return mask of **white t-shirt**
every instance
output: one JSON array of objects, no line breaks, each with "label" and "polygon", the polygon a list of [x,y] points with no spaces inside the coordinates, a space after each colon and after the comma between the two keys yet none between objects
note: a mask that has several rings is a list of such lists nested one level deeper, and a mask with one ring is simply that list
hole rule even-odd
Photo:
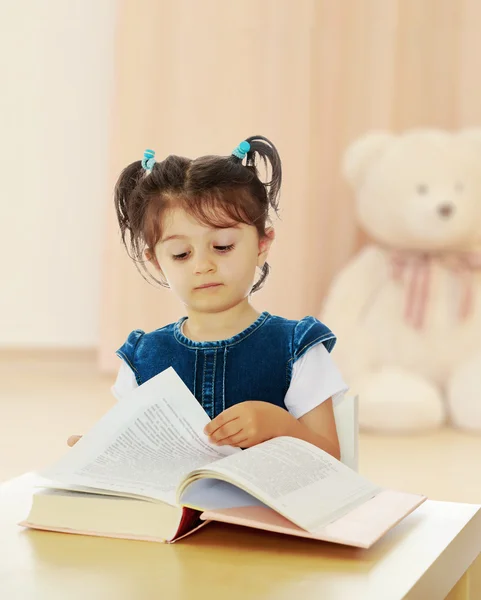
[{"label": "white t-shirt", "polygon": [[[326,400],[332,397],[334,402],[346,392],[348,388],[343,379],[331,356],[321,342],[307,351],[294,364],[291,382],[284,400],[287,409],[297,419],[301,417],[318,406]],[[111,390],[117,400],[122,400],[128,392],[137,387],[135,376],[130,367],[123,360],[115,383]]]}]

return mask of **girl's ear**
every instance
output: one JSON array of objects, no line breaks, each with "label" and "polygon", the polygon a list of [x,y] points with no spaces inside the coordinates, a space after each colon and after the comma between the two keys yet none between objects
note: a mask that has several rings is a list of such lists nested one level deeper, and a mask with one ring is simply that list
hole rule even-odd
[{"label": "girl's ear", "polygon": [[275,238],[275,231],[273,227],[268,227],[265,234],[259,241],[259,245],[257,265],[259,268],[263,267],[266,261],[271,245]]},{"label": "girl's ear", "polygon": [[158,272],[160,276],[160,280],[163,286],[170,287],[161,267],[155,254],[151,249],[147,248],[144,252],[145,257],[147,261],[151,263]]},{"label": "girl's ear", "polygon": [[157,270],[163,275],[162,270],[158,262],[157,258],[155,254],[151,249],[147,248],[144,252],[146,260],[152,264],[155,268]]}]

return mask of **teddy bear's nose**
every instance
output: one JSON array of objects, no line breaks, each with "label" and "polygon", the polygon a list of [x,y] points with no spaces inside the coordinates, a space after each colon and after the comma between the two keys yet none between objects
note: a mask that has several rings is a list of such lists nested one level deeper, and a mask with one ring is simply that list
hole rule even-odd
[{"label": "teddy bear's nose", "polygon": [[451,216],[454,211],[454,207],[452,204],[446,203],[441,205],[438,208],[438,213],[443,217],[447,218]]}]

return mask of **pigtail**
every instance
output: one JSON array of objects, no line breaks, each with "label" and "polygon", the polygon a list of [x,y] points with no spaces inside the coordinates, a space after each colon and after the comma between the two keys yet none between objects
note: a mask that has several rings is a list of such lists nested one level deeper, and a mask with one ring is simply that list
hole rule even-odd
[{"label": "pigtail", "polygon": [[[114,201],[122,243],[137,270],[146,282],[158,284],[165,288],[169,286],[162,278],[158,279],[153,275],[147,267],[149,261],[145,258],[146,242],[146,215],[151,205],[150,199],[158,188],[153,179],[159,168],[159,164],[154,161],[153,156],[146,158],[146,153],[151,151],[146,151],[143,161],[136,161],[127,166],[120,174],[114,189]],[[151,162],[146,164],[147,159]]]},{"label": "pigtail", "polygon": [[[264,197],[267,204],[264,215],[264,221],[267,217],[268,209],[269,205],[278,215],[279,205],[279,197],[282,180],[282,173],[281,160],[277,150],[270,140],[263,136],[257,135],[246,139],[237,146],[232,153],[231,159],[240,165],[246,157],[246,163],[245,167],[254,175],[254,180],[258,185],[263,187],[263,192],[260,197]],[[251,294],[259,290],[263,285],[270,272],[270,265],[266,262],[262,268],[260,277],[251,290]],[[270,170],[270,181],[262,182],[257,166],[257,157],[261,160],[268,175]],[[254,193],[255,197],[259,198],[258,194]],[[256,190],[256,185],[251,189]]]},{"label": "pigtail", "polygon": [[114,191],[114,202],[121,235],[121,240],[129,255],[132,260],[136,261],[141,254],[139,240],[135,232],[139,230],[139,223],[137,223],[139,211],[135,209],[135,205],[138,204],[138,187],[145,173],[145,171],[140,161],[136,161],[125,167],[121,173],[116,183]]},{"label": "pigtail", "polygon": [[247,138],[246,141],[250,147],[247,153],[246,166],[254,170],[257,176],[259,177],[256,158],[257,157],[261,160],[266,170],[270,170],[271,177],[270,181],[262,182],[266,189],[268,201],[270,205],[277,214],[279,209],[279,196],[282,180],[282,171],[281,160],[278,152],[272,142],[263,136],[258,135]]}]

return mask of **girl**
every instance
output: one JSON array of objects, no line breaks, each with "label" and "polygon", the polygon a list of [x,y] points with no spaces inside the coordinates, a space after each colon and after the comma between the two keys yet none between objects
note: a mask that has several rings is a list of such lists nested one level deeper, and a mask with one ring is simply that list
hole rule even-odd
[{"label": "girl", "polygon": [[[249,300],[250,295],[261,288],[269,272],[267,258],[275,231],[269,225],[269,208],[277,213],[281,176],[281,161],[272,143],[262,136],[253,136],[244,141],[228,156],[205,156],[193,160],[173,155],[156,163],[154,151],[146,150],[143,160],[128,165],[121,174],[115,188],[115,204],[123,243],[138,268],[158,283],[171,289],[185,307],[186,315],[176,322],[149,333],[134,330],[116,353],[123,361],[112,392],[119,400],[129,391],[170,366],[174,368],[212,419],[205,431],[212,442],[246,448],[277,436],[290,436],[303,439],[339,458],[340,452],[333,411],[333,399],[347,389],[329,354],[336,340],[334,334],[313,316],[294,321],[255,310]],[[271,172],[271,181],[261,183],[257,166],[259,158]],[[147,264],[153,267],[156,277],[148,271]],[[74,436],[68,440],[71,446],[79,437]],[[257,268],[261,276],[255,281]]]}]

